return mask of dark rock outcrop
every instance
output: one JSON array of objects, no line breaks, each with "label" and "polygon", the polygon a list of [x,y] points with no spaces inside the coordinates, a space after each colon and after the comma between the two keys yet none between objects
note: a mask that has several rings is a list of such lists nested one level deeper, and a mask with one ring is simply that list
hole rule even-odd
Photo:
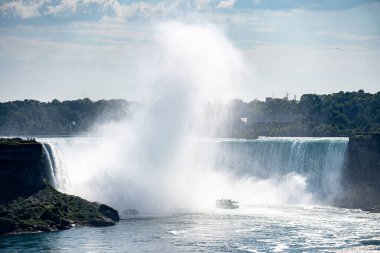
[{"label": "dark rock outcrop", "polygon": [[14,220],[7,218],[0,217],[0,234],[9,233],[13,231],[16,227],[16,222]]},{"label": "dark rock outcrop", "polygon": [[105,205],[91,202],[76,196],[68,195],[60,192],[53,188],[48,182],[49,175],[46,169],[46,158],[42,150],[42,144],[32,140],[26,141],[19,139],[0,139],[0,234],[9,233],[44,231],[50,231],[68,229],[77,225],[102,226],[112,226],[120,219],[117,211],[110,207]]},{"label": "dark rock outcrop", "polygon": [[115,224],[112,220],[107,218],[108,219],[94,219],[90,221],[90,223],[91,225],[96,227],[111,226],[115,225]]},{"label": "dark rock outcrop", "polygon": [[100,212],[100,205],[97,203],[90,202],[79,197],[61,193],[53,188],[53,187],[47,184],[46,188],[26,198],[19,198],[12,201],[5,206],[2,206],[3,210],[0,214],[3,218],[15,221],[15,226],[12,231],[7,230],[5,233],[14,231],[15,232],[49,231],[67,229],[77,225],[108,226],[115,225],[115,222],[109,217]]},{"label": "dark rock outcrop", "polygon": [[380,134],[369,134],[371,135],[366,135],[351,137],[348,146],[346,160],[343,172],[343,187],[344,191],[341,197],[337,202],[339,206],[351,208],[357,208],[370,211],[380,212]]},{"label": "dark rock outcrop", "polygon": [[100,212],[105,216],[111,219],[112,221],[117,222],[121,219],[120,218],[117,210],[113,209],[113,208],[108,206],[104,204],[100,204],[99,209]]},{"label": "dark rock outcrop", "polygon": [[18,197],[27,197],[37,192],[45,187],[44,178],[48,178],[45,163],[44,155],[42,151],[42,144],[32,140],[28,141],[24,141],[20,139],[17,138],[13,139],[0,139],[0,203],[6,203]]}]

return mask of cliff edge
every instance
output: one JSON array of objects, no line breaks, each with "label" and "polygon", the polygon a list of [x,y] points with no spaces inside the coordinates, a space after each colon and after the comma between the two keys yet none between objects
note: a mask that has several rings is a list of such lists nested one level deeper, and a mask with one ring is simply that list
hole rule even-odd
[{"label": "cliff edge", "polygon": [[342,193],[342,197],[338,201],[338,205],[341,206],[351,208],[358,208],[369,211],[380,212],[380,134],[376,133],[361,135],[351,137],[348,145],[347,154],[342,176],[344,193]]},{"label": "cliff edge", "polygon": [[66,229],[79,225],[98,226],[108,226],[115,225],[115,222],[119,221],[119,216],[117,211],[107,205],[90,202],[79,197],[65,194],[58,191],[47,182],[50,176],[47,167],[47,159],[44,154],[42,144],[34,140],[25,140],[18,138],[12,139],[0,139],[0,234],[45,231],[50,231]]}]

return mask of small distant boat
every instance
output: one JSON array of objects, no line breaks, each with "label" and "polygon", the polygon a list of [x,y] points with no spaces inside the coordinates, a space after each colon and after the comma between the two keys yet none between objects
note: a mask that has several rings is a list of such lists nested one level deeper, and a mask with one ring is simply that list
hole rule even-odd
[{"label": "small distant boat", "polygon": [[216,200],[216,206],[217,208],[228,209],[235,209],[239,208],[238,202],[236,201],[234,201],[230,199],[222,199],[224,198]]}]

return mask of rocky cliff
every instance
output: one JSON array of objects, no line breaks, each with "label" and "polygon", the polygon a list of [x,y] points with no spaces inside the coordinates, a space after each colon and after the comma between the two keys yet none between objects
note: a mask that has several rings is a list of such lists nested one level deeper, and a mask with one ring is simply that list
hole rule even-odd
[{"label": "rocky cliff", "polygon": [[0,203],[4,203],[19,197],[27,197],[46,187],[43,178],[48,178],[47,172],[45,168],[44,160],[42,149],[42,144],[32,140],[26,141],[19,139],[0,139]]},{"label": "rocky cliff", "polygon": [[79,197],[64,194],[56,190],[49,184],[48,180],[50,176],[45,155],[42,150],[42,144],[32,140],[17,139],[0,139],[0,234],[16,232],[51,231],[70,228],[77,225],[106,226],[115,225],[115,222],[119,221],[119,216],[117,211],[106,205],[90,202]]},{"label": "rocky cliff", "polygon": [[342,198],[338,201],[339,205],[351,208],[358,208],[371,211],[380,211],[380,134],[372,134],[370,135],[357,136],[350,138],[348,146],[346,160],[343,172],[343,185],[344,191],[342,194]]}]

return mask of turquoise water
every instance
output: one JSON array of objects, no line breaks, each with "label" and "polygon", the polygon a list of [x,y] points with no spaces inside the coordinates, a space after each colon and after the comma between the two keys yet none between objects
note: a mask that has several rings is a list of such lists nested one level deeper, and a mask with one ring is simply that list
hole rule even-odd
[{"label": "turquoise water", "polygon": [[[157,209],[169,210],[172,215],[141,216],[123,220],[113,227],[101,228],[80,227],[64,231],[0,237],[0,252],[224,252],[371,252],[380,250],[380,214],[309,204],[324,203],[345,189],[340,188],[341,172],[348,138],[261,138],[257,140],[211,140],[197,141],[193,148],[184,149],[187,159],[179,157],[178,166],[170,167],[171,163],[165,163],[158,171],[146,166],[138,166],[125,150],[120,154],[104,145],[97,146],[95,139],[76,138],[44,139],[50,146],[51,165],[50,170],[58,182],[58,188],[71,181],[71,193],[110,204],[115,207],[120,206],[122,211],[127,207],[137,208],[142,214],[163,212],[152,212]],[[222,197],[224,192],[240,202],[240,208],[235,210],[223,210],[212,208],[216,199]],[[178,213],[178,210],[198,210],[199,212]],[[165,208],[165,204],[173,204],[175,208]],[[102,153],[99,160],[93,159]]]},{"label": "turquoise water", "polygon": [[139,217],[120,221],[116,226],[103,228],[82,227],[64,231],[0,237],[0,252],[349,252],[353,251],[362,252],[380,250],[380,215],[361,211],[319,206],[244,206],[237,210],[220,210],[214,209],[202,213]]}]

